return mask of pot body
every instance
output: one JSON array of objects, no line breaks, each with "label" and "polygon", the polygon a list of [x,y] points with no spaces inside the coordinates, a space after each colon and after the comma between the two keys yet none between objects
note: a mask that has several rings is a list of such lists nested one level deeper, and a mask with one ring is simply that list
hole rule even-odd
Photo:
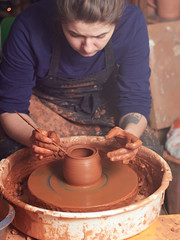
[{"label": "pot body", "polygon": [[67,150],[67,154],[64,160],[63,165],[63,174],[65,179],[68,184],[76,186],[88,187],[96,183],[101,177],[102,173],[102,169],[101,160],[97,148],[86,145],[75,145],[71,147]]},{"label": "pot body", "polygon": [[180,1],[178,0],[171,0],[173,1],[167,0],[157,0],[158,13],[159,17],[166,19],[175,19],[179,17],[180,3]]},{"label": "pot body", "polygon": [[[33,160],[28,149],[22,149],[0,162],[0,188],[3,195],[15,206],[16,215],[13,224],[20,231],[36,239],[45,240],[78,240],[76,239],[89,240],[93,239],[100,240],[122,240],[133,236],[141,232],[150,226],[158,218],[164,199],[164,194],[172,178],[170,169],[167,163],[156,153],[142,146],[137,153],[142,159],[146,159],[149,164],[155,167],[158,172],[156,178],[153,182],[156,186],[153,192],[149,197],[124,207],[111,210],[101,211],[97,212],[77,213],[54,211],[36,207],[26,203],[22,200],[19,200],[10,194],[6,188],[7,179],[9,172],[16,171],[16,169],[26,176],[41,164],[41,165],[50,161],[49,159],[35,162]],[[105,141],[104,137],[94,137],[79,136],[61,139],[61,144],[67,147],[76,144],[94,144],[99,150],[102,161],[105,157],[107,151],[112,151],[118,143],[114,140]],[[102,153],[102,149],[106,149],[106,153]]]}]

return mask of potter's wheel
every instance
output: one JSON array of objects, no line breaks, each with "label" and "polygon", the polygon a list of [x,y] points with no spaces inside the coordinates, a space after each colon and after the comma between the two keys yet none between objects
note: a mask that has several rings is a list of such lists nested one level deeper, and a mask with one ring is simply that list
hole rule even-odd
[{"label": "potter's wheel", "polygon": [[80,187],[72,186],[66,183],[63,177],[62,168],[62,161],[56,161],[42,166],[33,171],[28,180],[28,187],[32,197],[37,200],[41,203],[51,207],[52,209],[57,210],[75,212],[89,212],[106,210],[124,206],[130,203],[136,196],[138,192],[138,178],[134,170],[127,166],[119,163],[111,163],[103,165],[103,171],[102,175],[100,179],[95,185],[87,187]]},{"label": "potter's wheel", "polygon": [[[137,154],[134,162],[138,168],[132,168],[138,173],[139,183],[139,191],[138,195],[132,202],[132,204],[106,211],[86,212],[74,212],[50,211],[46,208],[42,207],[38,207],[32,203],[28,197],[27,192],[26,179],[34,170],[45,164],[56,161],[56,158],[47,158],[40,161],[34,159],[29,149],[25,148],[18,151],[6,159],[0,160],[0,188],[5,198],[15,207],[16,215],[13,224],[18,230],[36,239],[53,240],[67,239],[71,240],[84,239],[116,239],[121,240],[129,238],[145,230],[158,218],[163,200],[164,194],[172,178],[171,171],[165,160],[149,149],[141,146]],[[97,147],[100,153],[103,166],[109,168],[109,159],[106,158],[108,152],[119,147],[118,143],[114,140],[110,141],[105,141],[104,137],[73,136],[69,138],[62,138],[61,142],[64,147],[69,147],[76,144],[90,144]],[[17,195],[17,183],[21,187],[23,195]],[[115,166],[116,163],[110,163]],[[140,195],[145,193],[147,195]],[[143,182],[141,180],[143,176]]]}]

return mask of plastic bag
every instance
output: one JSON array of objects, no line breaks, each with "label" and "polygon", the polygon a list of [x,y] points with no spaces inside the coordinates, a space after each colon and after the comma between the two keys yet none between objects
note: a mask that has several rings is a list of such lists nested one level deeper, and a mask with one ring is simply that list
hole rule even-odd
[{"label": "plastic bag", "polygon": [[170,128],[169,132],[167,134],[167,139],[165,145],[166,150],[167,150],[170,155],[176,158],[179,158],[180,160],[180,118],[178,119],[174,122]]}]

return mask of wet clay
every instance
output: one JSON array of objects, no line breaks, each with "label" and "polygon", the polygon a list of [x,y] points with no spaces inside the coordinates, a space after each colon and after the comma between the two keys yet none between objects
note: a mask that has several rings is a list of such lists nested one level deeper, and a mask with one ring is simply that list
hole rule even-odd
[{"label": "wet clay", "polygon": [[[79,239],[125,239],[135,235],[144,230],[157,219],[163,199],[164,193],[169,183],[172,178],[170,170],[165,161],[152,151],[144,147],[140,147],[137,154],[135,161],[128,165],[138,176],[138,182],[139,190],[138,194],[130,204],[124,207],[106,211],[81,213],[54,211],[50,211],[42,206],[41,208],[35,207],[28,194],[27,181],[32,172],[41,167],[56,161],[61,161],[61,159],[53,157],[45,158],[41,160],[33,158],[29,149],[22,149],[7,158],[2,160],[0,166],[0,187],[2,195],[15,206],[16,215],[13,224],[16,228],[27,235],[38,239],[51,240],[70,239],[74,240]],[[120,148],[119,144],[115,139],[106,141],[103,137],[74,136],[69,138],[61,138],[61,144],[66,149],[73,145],[80,144],[87,144],[98,148],[101,159],[103,159],[103,165],[106,167],[110,161],[107,157],[107,152]]]},{"label": "wet clay", "polygon": [[[52,163],[48,164],[37,169],[31,174],[28,180],[28,187],[31,193],[31,201],[40,206],[44,206],[47,208],[51,207],[52,209],[60,211],[81,212],[85,212],[100,211],[104,210],[113,209],[129,204],[134,199],[138,192],[138,179],[137,175],[131,168],[126,165],[120,164],[115,164],[103,165],[103,170],[102,175],[98,182],[94,184],[87,187],[78,187],[71,185],[67,184],[64,180],[62,170],[63,166],[63,162],[56,161]],[[83,175],[82,171],[78,173]],[[36,198],[32,198],[33,195]]]},{"label": "wet clay", "polygon": [[[130,176],[135,173],[137,177],[138,193],[135,190],[129,191],[136,196],[131,202],[122,200],[123,206],[136,202],[145,198],[150,195],[160,187],[163,174],[163,170],[161,171],[158,165],[156,167],[156,161],[153,161],[154,156],[152,154],[152,162],[147,160],[151,158],[151,156],[143,156],[137,155],[135,160],[127,165],[123,165],[117,162],[111,162],[107,157],[107,152],[112,151],[116,148],[120,147],[117,142],[109,141],[105,144],[103,137],[101,142],[98,137],[93,137],[94,144],[91,138],[88,138],[84,143],[98,148],[103,167],[103,173],[101,179],[94,188],[91,188],[92,196],[99,186],[100,190],[102,190],[104,184],[111,180],[111,188],[118,194],[121,194],[120,199],[123,199],[123,194],[118,190],[130,179],[126,176],[122,181],[116,180],[121,174],[116,174],[119,170],[127,168],[126,169]],[[18,159],[18,160],[9,173],[4,183],[7,193],[15,200],[13,201],[19,200],[25,203],[51,210],[62,210],[66,211],[67,206],[67,211],[74,210],[64,204],[63,207],[53,203],[44,203],[44,201],[38,200],[31,195],[28,190],[27,183],[29,176],[37,171],[41,170],[45,171],[47,175],[52,176],[49,180],[50,186],[59,189],[56,191],[66,191],[69,186],[69,192],[77,191],[76,192],[73,197],[80,194],[84,194],[86,189],[75,187],[74,188],[70,185],[57,181],[57,175],[63,177],[61,171],[63,160],[54,158],[47,158],[40,161],[33,158],[31,155],[24,151],[25,156],[21,151],[15,154],[14,158]],[[107,206],[109,203],[109,209],[120,207],[115,202],[120,195],[117,195],[115,200],[111,198],[111,194],[108,191],[99,202],[101,203],[101,207],[98,206],[98,202],[95,202],[96,210],[102,210],[106,203],[101,200],[108,198]],[[92,203],[88,206],[88,196],[87,194],[86,204],[82,208],[82,212],[87,206],[87,211],[91,211],[92,207]],[[80,142],[75,137],[74,142],[70,142],[69,145],[65,141],[65,147],[67,148]],[[81,206],[77,206],[72,201],[69,206],[77,208],[81,211]],[[57,194],[57,199],[61,200],[61,194]],[[124,195],[125,196],[129,195],[127,191]],[[52,171],[57,170],[57,173]],[[57,161],[59,165],[57,168]],[[44,181],[43,177],[41,180]],[[61,142],[62,146],[63,142]],[[46,188],[47,184],[45,184]],[[134,189],[136,189],[135,185]]]},{"label": "wet clay", "polygon": [[67,155],[64,157],[63,162],[63,175],[65,180],[69,185],[83,187],[87,187],[92,185],[96,183],[101,178],[102,172],[102,166],[100,156],[97,148],[86,145],[75,145],[69,148],[68,147]]}]

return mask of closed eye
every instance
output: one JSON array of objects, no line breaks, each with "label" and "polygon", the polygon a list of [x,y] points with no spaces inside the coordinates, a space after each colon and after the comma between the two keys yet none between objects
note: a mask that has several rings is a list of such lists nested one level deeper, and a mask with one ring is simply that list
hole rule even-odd
[{"label": "closed eye", "polygon": [[96,36],[96,38],[101,39],[105,37],[106,35],[107,34],[102,34],[98,36]]},{"label": "closed eye", "polygon": [[73,32],[70,32],[70,35],[75,38],[79,38],[84,36],[77,34]]}]

